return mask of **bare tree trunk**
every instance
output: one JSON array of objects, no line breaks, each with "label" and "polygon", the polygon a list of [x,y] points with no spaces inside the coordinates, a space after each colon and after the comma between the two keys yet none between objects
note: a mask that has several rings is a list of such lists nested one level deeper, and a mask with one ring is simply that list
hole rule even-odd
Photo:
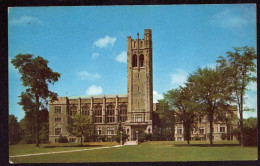
[{"label": "bare tree trunk", "polygon": [[239,96],[241,97],[240,101],[241,101],[239,110],[240,116],[240,123],[239,128],[240,126],[240,131],[241,143],[240,144],[242,148],[244,145],[244,139],[243,134],[244,136],[243,131],[243,95]]},{"label": "bare tree trunk", "polygon": [[81,134],[81,147],[83,144],[83,139]]},{"label": "bare tree trunk", "polygon": [[36,93],[35,97],[36,95],[36,111],[35,109],[36,113],[36,147],[39,147],[39,114],[38,116],[39,112],[38,114],[39,110],[39,97]]},{"label": "bare tree trunk", "polygon": [[[213,138],[212,140],[213,132],[213,115],[211,111],[210,113],[210,118],[209,116],[210,124],[210,132],[209,136],[210,142],[210,146],[213,146]],[[206,132],[206,131],[205,130],[205,132]]]}]

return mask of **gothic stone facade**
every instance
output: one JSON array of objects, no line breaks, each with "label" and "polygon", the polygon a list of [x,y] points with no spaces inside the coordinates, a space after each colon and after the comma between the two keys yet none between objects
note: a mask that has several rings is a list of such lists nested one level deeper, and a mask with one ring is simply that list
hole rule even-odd
[{"label": "gothic stone facade", "polygon": [[[81,140],[74,136],[70,136],[66,130],[68,122],[67,116],[69,115],[80,114],[89,115],[92,119],[95,125],[95,130],[97,135],[102,135],[106,136],[107,141],[112,141],[114,135],[116,135],[116,131],[120,121],[123,128],[129,136],[129,140],[136,140],[136,131],[142,129],[147,133],[153,133],[153,78],[152,53],[152,33],[150,29],[145,29],[144,34],[144,39],[139,39],[139,35],[138,33],[136,41],[129,36],[127,38],[127,60],[128,82],[128,90],[126,95],[108,95],[92,96],[70,97],[59,97],[58,101],[50,102],[49,107],[49,141],[53,143],[57,142],[59,135],[66,136],[70,142],[78,142]],[[181,140],[182,135],[179,128],[182,128],[181,124],[177,123],[175,140]],[[206,124],[204,129],[206,132]]]}]

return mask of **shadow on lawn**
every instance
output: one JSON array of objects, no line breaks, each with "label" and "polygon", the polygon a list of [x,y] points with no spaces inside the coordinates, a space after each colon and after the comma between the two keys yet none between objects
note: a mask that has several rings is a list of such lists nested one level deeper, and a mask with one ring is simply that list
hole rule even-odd
[{"label": "shadow on lawn", "polygon": [[100,147],[103,145],[59,145],[61,146],[57,145],[58,146],[52,145],[48,145],[43,147],[44,148],[53,148],[66,147]]},{"label": "shadow on lawn", "polygon": [[241,146],[238,144],[213,144],[212,146],[209,144],[189,144],[191,145],[185,144],[176,144],[173,146],[180,147],[226,147],[237,146]]}]

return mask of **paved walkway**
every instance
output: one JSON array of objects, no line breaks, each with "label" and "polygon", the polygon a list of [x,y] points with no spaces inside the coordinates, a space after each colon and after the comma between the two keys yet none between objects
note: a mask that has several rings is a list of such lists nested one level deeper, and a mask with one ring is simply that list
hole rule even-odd
[{"label": "paved walkway", "polygon": [[11,158],[17,157],[21,157],[36,156],[40,155],[55,154],[63,153],[76,152],[84,151],[93,150],[102,149],[111,148],[120,147],[125,145],[115,145],[117,146],[106,147],[90,148],[86,149],[74,150],[63,151],[51,152],[41,153],[29,154],[23,155],[9,156],[10,158],[13,157]]}]

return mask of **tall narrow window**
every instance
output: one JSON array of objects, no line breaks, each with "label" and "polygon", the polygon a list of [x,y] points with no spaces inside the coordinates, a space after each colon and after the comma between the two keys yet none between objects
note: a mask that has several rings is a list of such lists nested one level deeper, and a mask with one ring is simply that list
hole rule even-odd
[{"label": "tall narrow window", "polygon": [[82,105],[82,110],[81,114],[84,115],[90,115],[89,108],[89,106],[88,105],[84,105],[83,107]]},{"label": "tall narrow window", "polygon": [[127,106],[123,104],[124,105],[120,105],[119,107],[120,111],[119,109],[119,115],[120,115],[119,119],[121,122],[125,122],[127,119]]},{"label": "tall narrow window", "polygon": [[95,118],[94,119],[95,123],[102,123],[102,107],[99,105],[98,105],[94,107],[94,112]]},{"label": "tall narrow window", "polygon": [[140,62],[140,67],[143,67],[144,65],[144,55],[142,54],[140,55],[139,64]]},{"label": "tall narrow window", "polygon": [[140,89],[139,91],[139,85],[137,89],[139,93]]},{"label": "tall narrow window", "polygon": [[77,113],[77,106],[76,105],[72,105],[71,107],[70,105],[70,110],[69,115],[72,116],[76,115]]},{"label": "tall narrow window", "polygon": [[115,122],[115,110],[113,105],[109,105],[108,107],[107,105],[107,121],[108,123],[112,123]]},{"label": "tall narrow window", "polygon": [[140,78],[139,71],[137,76],[138,80]]},{"label": "tall narrow window", "polygon": [[132,64],[133,67],[137,67],[137,55],[133,55]]},{"label": "tall narrow window", "polygon": [[60,135],[61,133],[61,128],[55,128],[55,135]]}]

